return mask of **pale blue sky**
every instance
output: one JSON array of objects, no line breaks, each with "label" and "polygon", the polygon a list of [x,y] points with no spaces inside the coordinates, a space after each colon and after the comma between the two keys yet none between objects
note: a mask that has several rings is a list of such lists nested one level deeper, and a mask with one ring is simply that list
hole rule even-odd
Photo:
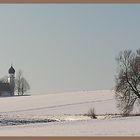
[{"label": "pale blue sky", "polygon": [[26,78],[29,82],[31,86],[31,90],[32,94],[55,92],[57,92],[87,90],[110,89],[114,88],[114,77],[116,73],[116,63],[115,58],[121,50],[129,48],[134,50],[140,48],[140,5],[132,4],[79,4],[25,4],[19,4],[5,5],[1,4],[0,7],[0,77],[7,75],[7,71],[12,61],[15,70],[22,69]]}]

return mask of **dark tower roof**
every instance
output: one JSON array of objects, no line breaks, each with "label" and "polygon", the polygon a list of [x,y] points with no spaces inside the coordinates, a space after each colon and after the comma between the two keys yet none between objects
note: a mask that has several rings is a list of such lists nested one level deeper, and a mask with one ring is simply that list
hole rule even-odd
[{"label": "dark tower roof", "polygon": [[11,74],[14,74],[15,73],[15,69],[11,66],[8,71],[10,75]]}]

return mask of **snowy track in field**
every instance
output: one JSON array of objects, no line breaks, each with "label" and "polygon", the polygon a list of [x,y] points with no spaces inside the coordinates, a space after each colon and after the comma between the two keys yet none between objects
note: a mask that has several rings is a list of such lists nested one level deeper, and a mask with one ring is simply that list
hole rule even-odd
[{"label": "snowy track in field", "polygon": [[32,108],[20,110],[12,111],[4,112],[0,112],[1,113],[16,113],[20,112],[33,111],[41,110],[48,109],[52,109],[64,107],[71,106],[79,105],[83,104],[87,104],[100,102],[109,101],[113,99],[105,99],[107,100],[102,100],[92,101],[82,102],[70,104],[65,104],[50,106],[36,108]]},{"label": "snowy track in field", "polygon": [[116,108],[113,96],[115,96],[114,95],[113,91],[92,91],[87,92],[81,92],[65,93],[55,94],[41,95],[31,96],[15,97],[9,98],[11,97],[4,98],[0,98],[0,113],[3,114],[18,114],[25,115],[23,114],[30,115],[36,115],[34,116],[41,115],[50,115],[69,114],[73,114],[71,115],[78,114],[83,114],[87,113],[89,109],[94,107],[96,112],[101,114],[104,113],[116,113]]}]

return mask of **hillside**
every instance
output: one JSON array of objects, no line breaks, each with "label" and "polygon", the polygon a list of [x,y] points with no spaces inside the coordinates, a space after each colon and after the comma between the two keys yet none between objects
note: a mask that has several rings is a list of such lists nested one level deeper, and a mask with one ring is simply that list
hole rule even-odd
[{"label": "hillside", "polygon": [[[114,117],[114,118],[105,114],[114,113],[118,113],[115,103],[114,96],[114,92],[107,90],[103,90],[99,91],[90,91],[72,92],[52,94],[42,95],[38,95],[15,97],[6,97],[0,98],[0,135],[2,136],[6,135],[11,136],[19,136],[17,135],[24,136],[102,136],[111,135],[115,136],[120,135],[137,135],[138,137],[140,130],[139,121],[140,117]],[[94,107],[97,115],[97,119],[92,119],[85,115],[89,109]],[[135,131],[134,127],[137,128]]]}]

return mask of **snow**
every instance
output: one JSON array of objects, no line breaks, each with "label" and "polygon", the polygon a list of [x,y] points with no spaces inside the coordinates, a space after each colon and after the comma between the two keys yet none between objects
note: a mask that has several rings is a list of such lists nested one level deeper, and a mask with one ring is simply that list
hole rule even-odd
[{"label": "snow", "polygon": [[40,124],[35,124],[18,126],[12,126],[8,127],[0,128],[0,135],[20,136],[44,136],[139,136],[140,132],[139,122],[140,118],[140,117],[129,117],[131,118],[119,119],[121,118],[114,119],[102,120],[98,120],[76,121],[56,122],[45,124],[46,123]]},{"label": "snow", "polygon": [[[0,98],[0,112],[5,113],[13,113],[24,114],[25,112],[28,114],[35,114],[33,115],[40,114],[40,113],[44,115],[53,114],[79,114],[86,113],[91,107],[95,107],[95,109],[97,112],[98,113],[111,113],[115,111],[115,105],[114,101],[112,101],[114,95],[112,91],[89,91],[89,92],[84,91],[86,92],[81,92],[63,93],[43,95],[30,96],[10,97]],[[112,100],[111,106],[109,105]],[[101,103],[102,101],[102,105]]]},{"label": "snow", "polygon": [[[8,97],[0,97],[0,136],[134,136],[140,136],[140,127],[139,122],[140,118],[139,116],[127,117],[114,116],[106,115],[104,114],[113,114],[118,113],[114,97],[114,91],[108,90],[100,90],[96,91],[84,91],[63,93],[40,95]],[[98,114],[97,119],[92,119],[88,116],[85,115],[92,106],[95,110],[96,114]]]}]

